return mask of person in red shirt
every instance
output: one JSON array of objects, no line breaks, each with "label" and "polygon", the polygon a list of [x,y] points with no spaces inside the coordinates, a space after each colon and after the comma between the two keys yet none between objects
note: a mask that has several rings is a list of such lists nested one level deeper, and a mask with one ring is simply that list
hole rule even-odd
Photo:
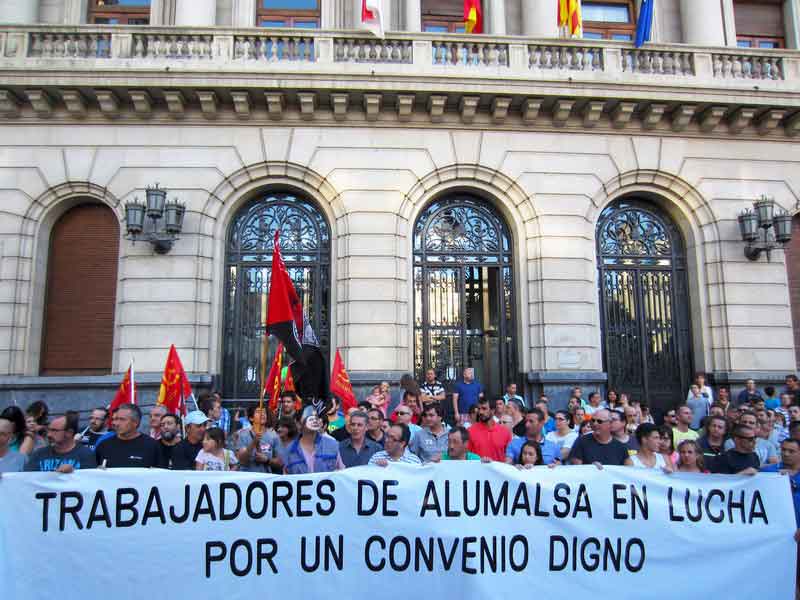
[{"label": "person in red shirt", "polygon": [[504,462],[506,448],[512,438],[511,431],[494,421],[491,407],[488,399],[484,397],[479,400],[477,407],[477,423],[473,424],[469,430],[470,438],[468,446],[468,450],[478,455],[482,458],[494,461]]}]

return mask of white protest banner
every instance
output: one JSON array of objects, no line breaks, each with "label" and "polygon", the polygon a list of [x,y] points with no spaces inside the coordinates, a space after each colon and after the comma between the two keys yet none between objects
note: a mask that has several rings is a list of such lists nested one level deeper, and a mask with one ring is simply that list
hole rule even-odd
[{"label": "white protest banner", "polygon": [[585,597],[610,598],[793,598],[796,553],[794,513],[787,476],[773,474],[753,477],[655,473],[631,468],[559,467],[520,471],[506,465],[454,462],[421,467],[396,464],[305,476],[276,477],[245,473],[175,472],[139,469],[4,475],[0,481],[0,578],[5,599],[88,598],[140,599],[162,594],[190,598],[247,598],[262,597],[340,600],[359,597],[412,599],[437,598]]}]

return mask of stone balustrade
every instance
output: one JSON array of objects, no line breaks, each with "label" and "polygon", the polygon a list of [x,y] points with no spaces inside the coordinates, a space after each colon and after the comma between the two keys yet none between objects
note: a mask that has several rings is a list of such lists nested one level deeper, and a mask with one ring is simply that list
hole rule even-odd
[{"label": "stone balustrade", "polygon": [[686,45],[647,45],[638,49],[625,42],[594,40],[534,40],[527,38],[391,32],[382,40],[357,31],[337,31],[282,29],[185,28],[176,27],[11,25],[0,27],[0,69],[63,68],[70,72],[91,69],[94,62],[102,61],[105,68],[122,68],[130,72],[152,69],[152,64],[174,63],[170,71],[180,70],[182,64],[194,70],[204,65],[219,73],[243,67],[289,71],[296,69],[330,70],[329,76],[357,72],[362,64],[376,74],[437,77],[449,71],[468,77],[502,74],[510,79],[573,79],[605,85],[645,81],[655,85],[675,85],[714,88],[746,88],[749,80],[764,80],[781,91],[800,91],[800,51],[778,50],[706,48]]}]

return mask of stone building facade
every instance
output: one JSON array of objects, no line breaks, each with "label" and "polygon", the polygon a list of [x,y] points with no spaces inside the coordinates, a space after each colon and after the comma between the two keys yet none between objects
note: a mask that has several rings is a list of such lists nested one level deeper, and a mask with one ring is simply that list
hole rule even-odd
[{"label": "stone building facade", "polygon": [[[466,365],[475,365],[493,395],[508,380],[563,400],[571,386],[620,388],[663,408],[681,398],[694,371],[707,371],[717,383],[780,381],[797,367],[800,231],[788,250],[746,259],[736,217],[765,194],[778,208],[796,216],[800,197],[800,59],[796,0],[763,4],[769,12],[745,32],[751,3],[728,0],[659,1],[653,42],[638,50],[605,22],[586,23],[587,34],[618,39],[559,40],[552,3],[533,0],[484,1],[488,34],[471,36],[433,31],[426,1],[386,2],[387,34],[383,40],[355,30],[356,8],[338,0],[317,2],[318,29],[257,27],[261,14],[255,0],[153,0],[144,14],[148,25],[108,25],[87,0],[7,0],[1,3],[0,82],[0,405],[46,397],[52,404],[85,408],[105,400],[133,358],[147,395],[154,393],[171,343],[198,384],[220,386],[233,402],[256,397],[272,233],[280,223],[286,258],[327,352],[339,349],[358,389],[432,366],[449,381]],[[180,239],[163,255],[146,242],[128,240],[125,207],[157,183],[186,207]],[[634,21],[636,2],[592,3],[625,6]],[[762,24],[779,19],[781,32]]]}]

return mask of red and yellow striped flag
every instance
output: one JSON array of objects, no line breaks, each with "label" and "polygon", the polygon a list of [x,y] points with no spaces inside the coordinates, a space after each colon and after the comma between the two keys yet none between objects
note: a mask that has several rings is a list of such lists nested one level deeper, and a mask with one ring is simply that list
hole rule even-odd
[{"label": "red and yellow striped flag", "polygon": [[567,37],[582,37],[581,0],[558,0],[558,25],[560,30],[564,31]]}]

